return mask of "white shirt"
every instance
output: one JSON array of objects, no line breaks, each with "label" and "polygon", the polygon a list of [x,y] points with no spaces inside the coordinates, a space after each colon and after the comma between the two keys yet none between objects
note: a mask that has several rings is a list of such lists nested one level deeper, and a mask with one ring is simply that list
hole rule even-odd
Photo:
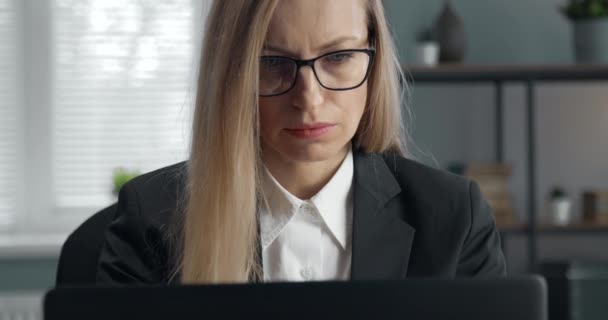
[{"label": "white shirt", "polygon": [[352,150],[349,151],[345,159],[335,174],[321,190],[309,200],[301,200],[291,194],[278,183],[267,169],[264,175],[263,191],[268,201],[269,211],[263,205],[260,209],[260,230],[261,236],[264,282],[295,281],[348,280],[350,276],[352,249],[352,228],[353,202],[352,198],[353,162]]}]

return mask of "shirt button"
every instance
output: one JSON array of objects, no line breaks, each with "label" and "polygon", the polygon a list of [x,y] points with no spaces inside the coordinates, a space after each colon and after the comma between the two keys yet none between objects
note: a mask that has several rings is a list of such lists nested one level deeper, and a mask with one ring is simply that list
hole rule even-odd
[{"label": "shirt button", "polygon": [[315,210],[311,205],[307,204],[303,204],[301,208],[302,212],[306,213],[307,214],[313,215],[315,212]]},{"label": "shirt button", "polygon": [[312,279],[313,273],[311,268],[305,268],[301,269],[300,273],[303,279],[307,281]]}]

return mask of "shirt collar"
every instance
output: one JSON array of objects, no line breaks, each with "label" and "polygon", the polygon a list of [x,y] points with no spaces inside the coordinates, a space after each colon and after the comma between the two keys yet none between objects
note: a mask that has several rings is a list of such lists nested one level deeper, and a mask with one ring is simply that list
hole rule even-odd
[{"label": "shirt collar", "polygon": [[352,185],[354,169],[352,149],[349,149],[346,157],[332,178],[321,190],[308,201],[302,200],[293,195],[280,185],[268,170],[264,167],[262,186],[264,197],[267,201],[267,205],[260,206],[260,229],[262,245],[265,250],[278,236],[287,224],[303,204],[312,202],[319,212],[324,222],[330,230],[333,236],[343,249],[347,248],[352,227]]},{"label": "shirt collar", "polygon": [[354,168],[353,161],[352,150],[349,150],[348,154],[337,171],[328,183],[315,195],[311,199],[318,210],[325,223],[331,231],[336,240],[338,241],[343,249],[346,249],[352,227],[352,213],[353,209],[352,202],[352,185]]}]

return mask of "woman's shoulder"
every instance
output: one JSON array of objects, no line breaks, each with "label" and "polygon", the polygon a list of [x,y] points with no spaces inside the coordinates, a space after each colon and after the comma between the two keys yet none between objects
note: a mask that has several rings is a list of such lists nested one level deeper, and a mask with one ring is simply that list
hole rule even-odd
[{"label": "woman's shoulder", "polygon": [[403,190],[404,189],[423,194],[442,195],[452,194],[456,196],[462,195],[461,193],[468,193],[470,188],[471,180],[464,176],[455,174],[442,169],[425,164],[413,159],[407,158],[394,153],[382,153],[381,156],[387,166]]},{"label": "woman's shoulder", "polygon": [[139,217],[151,224],[157,224],[164,225],[170,222],[168,219],[177,211],[181,199],[184,197],[187,167],[187,162],[181,162],[158,169],[144,174],[132,179],[123,186],[119,194],[119,208],[129,207],[138,213]]},{"label": "woman's shoulder", "polygon": [[119,193],[116,215],[106,231],[104,246],[100,254],[97,273],[97,282],[107,284],[148,283],[164,283],[170,278],[171,266],[169,262],[175,251],[172,251],[172,243],[168,237],[172,232],[174,212],[176,211],[179,197],[183,191],[183,183],[186,170],[186,164],[182,162],[147,173],[137,177],[124,184]]},{"label": "woman's shoulder", "polygon": [[137,191],[140,196],[147,199],[157,197],[162,194],[166,196],[179,195],[185,185],[187,169],[187,162],[184,161],[149,172],[146,173],[134,178],[125,184],[126,188],[131,188]]},{"label": "woman's shoulder", "polygon": [[[431,256],[432,265],[440,265],[441,259],[448,259],[445,265],[451,265],[456,276],[477,276],[486,275],[493,276],[504,275],[506,271],[505,261],[500,246],[500,241],[491,208],[483,196],[477,183],[469,178],[423,164],[414,160],[405,158],[395,154],[382,154],[383,159],[401,189],[399,196],[395,198],[397,202],[401,201],[406,209],[404,215],[409,224],[415,228],[419,244],[424,244],[425,248],[432,248],[433,253],[418,259],[426,259]],[[418,271],[422,274],[427,274],[428,270],[415,270],[411,268],[412,273]],[[448,260],[458,252],[458,260]]]}]

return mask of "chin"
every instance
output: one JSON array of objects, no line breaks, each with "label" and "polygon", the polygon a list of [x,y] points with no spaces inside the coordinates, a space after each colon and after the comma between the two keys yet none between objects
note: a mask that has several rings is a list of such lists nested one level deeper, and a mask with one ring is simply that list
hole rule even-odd
[{"label": "chin", "polygon": [[304,145],[297,144],[284,145],[274,149],[283,157],[291,161],[304,162],[318,162],[330,160],[340,154],[346,144],[334,142],[332,143],[314,142],[312,143],[308,143]]}]

